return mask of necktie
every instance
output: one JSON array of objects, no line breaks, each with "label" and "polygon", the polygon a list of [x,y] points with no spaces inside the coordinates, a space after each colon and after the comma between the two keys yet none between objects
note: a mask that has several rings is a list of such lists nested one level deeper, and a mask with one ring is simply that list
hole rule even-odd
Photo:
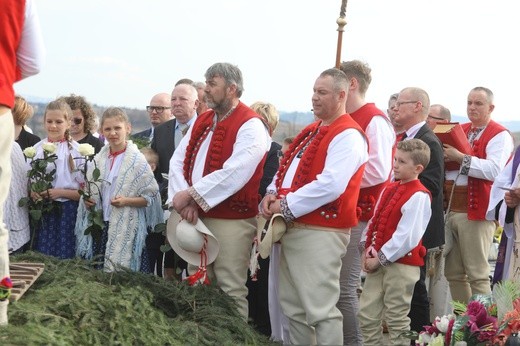
[{"label": "necktie", "polygon": [[175,148],[177,148],[180,142],[185,134],[188,127],[188,125],[186,124],[179,124],[181,123],[177,124],[175,132]]},{"label": "necktie", "polygon": [[407,136],[406,132],[402,132],[404,133],[397,134],[396,137],[396,144],[402,141],[406,138],[407,138]]}]

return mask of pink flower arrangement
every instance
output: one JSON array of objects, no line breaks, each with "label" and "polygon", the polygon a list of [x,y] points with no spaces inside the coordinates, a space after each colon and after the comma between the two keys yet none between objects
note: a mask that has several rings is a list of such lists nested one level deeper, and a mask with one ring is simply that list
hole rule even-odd
[{"label": "pink flower arrangement", "polygon": [[[436,345],[441,346],[456,345],[479,346],[490,345],[505,346],[508,338],[513,337],[520,332],[520,284],[512,282],[498,283],[498,289],[494,290],[493,295],[475,295],[467,305],[459,302],[454,302],[454,315],[448,315],[436,318],[431,326],[425,326],[423,331],[418,336],[418,345]],[[502,317],[498,319],[500,308]],[[504,300],[509,303],[504,305]],[[498,307],[495,301],[499,301]]]}]

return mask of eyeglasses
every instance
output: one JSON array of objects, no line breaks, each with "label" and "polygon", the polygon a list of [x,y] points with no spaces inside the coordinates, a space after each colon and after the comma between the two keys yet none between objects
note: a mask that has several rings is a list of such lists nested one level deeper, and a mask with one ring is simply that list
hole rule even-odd
[{"label": "eyeglasses", "polygon": [[83,121],[83,119],[81,118],[72,118],[73,123],[77,125],[80,125]]},{"label": "eyeglasses", "polygon": [[428,115],[428,119],[431,119],[439,121],[444,121],[445,119],[440,117],[436,117],[434,116]]},{"label": "eyeglasses", "polygon": [[154,110],[159,114],[163,113],[165,109],[171,109],[171,107],[153,106],[147,106],[146,109],[149,113],[152,113]]},{"label": "eyeglasses", "polygon": [[398,108],[401,106],[399,105],[407,104],[416,103],[420,101],[403,101],[401,102],[399,101],[395,103],[395,107]]}]

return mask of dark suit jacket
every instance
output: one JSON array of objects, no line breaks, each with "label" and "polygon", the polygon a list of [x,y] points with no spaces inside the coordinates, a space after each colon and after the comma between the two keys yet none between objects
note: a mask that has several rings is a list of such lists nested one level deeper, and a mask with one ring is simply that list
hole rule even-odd
[{"label": "dark suit jacket", "polygon": [[259,190],[259,194],[263,197],[265,196],[266,190],[269,185],[272,181],[274,176],[279,168],[279,159],[277,155],[278,150],[280,150],[282,146],[274,141],[271,144],[269,152],[267,154],[266,160],[263,167],[263,175],[260,184]]},{"label": "dark suit jacket", "polygon": [[167,187],[168,185],[167,180],[163,179],[161,173],[169,174],[169,163],[175,149],[175,133],[176,119],[172,119],[161,124],[154,129],[154,136],[150,147],[157,152],[159,156],[159,164],[155,172],[155,176],[160,188],[161,196],[165,198],[164,194],[167,193]]},{"label": "dark suit jacket", "polygon": [[432,196],[432,214],[425,233],[423,237],[423,245],[428,249],[443,245],[445,240],[444,231],[443,189],[444,181],[444,160],[442,144],[432,130],[426,124],[420,128],[414,138],[423,140],[430,148],[430,161],[424,171],[419,175],[419,179],[424,186],[429,190]]},{"label": "dark suit jacket", "polygon": [[135,137],[141,137],[139,138],[149,139],[149,138],[151,134],[151,128],[150,128],[143,131],[137,133],[132,136]]}]

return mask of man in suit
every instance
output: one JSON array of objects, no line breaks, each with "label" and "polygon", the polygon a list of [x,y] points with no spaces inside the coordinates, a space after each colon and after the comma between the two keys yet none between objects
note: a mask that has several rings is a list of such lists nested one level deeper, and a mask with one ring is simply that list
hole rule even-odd
[{"label": "man in suit", "polygon": [[[430,191],[432,198],[432,214],[422,241],[424,246],[430,251],[438,248],[444,244],[443,188],[444,180],[444,157],[441,143],[425,121],[429,113],[430,103],[428,94],[420,88],[408,87],[401,91],[394,106],[395,116],[395,121],[405,129],[403,140],[414,138],[421,139],[429,146],[431,154],[429,163],[425,169],[419,176],[421,183]],[[425,281],[427,263],[421,269],[421,276],[415,287],[409,316],[411,320],[411,330],[422,331],[424,325],[430,325],[429,301]]]},{"label": "man in suit", "polygon": [[[162,178],[162,174],[168,175],[170,160],[175,150],[189,127],[196,118],[196,111],[198,104],[198,96],[197,91],[192,84],[181,83],[177,83],[172,92],[171,97],[171,114],[175,117],[169,120],[155,128],[155,134],[152,141],[151,146],[159,155],[159,163],[155,172],[157,181],[158,181],[163,202],[167,199],[168,180]],[[176,266],[175,265],[176,260],[172,249],[165,254],[164,273],[165,279],[172,279],[175,275]],[[153,249],[157,256],[157,274],[161,271],[159,265],[162,261],[162,253],[159,248],[157,251]],[[156,236],[154,244],[159,246],[164,243],[164,236]],[[178,262],[183,260],[177,258],[179,268],[184,269],[187,264]]]},{"label": "man in suit", "polygon": [[170,95],[167,93],[160,93],[153,96],[150,102],[150,105],[146,107],[146,109],[150,117],[150,120],[152,127],[133,135],[136,137],[151,141],[153,140],[155,129],[160,124],[164,123],[172,118],[172,114],[170,102]]}]

